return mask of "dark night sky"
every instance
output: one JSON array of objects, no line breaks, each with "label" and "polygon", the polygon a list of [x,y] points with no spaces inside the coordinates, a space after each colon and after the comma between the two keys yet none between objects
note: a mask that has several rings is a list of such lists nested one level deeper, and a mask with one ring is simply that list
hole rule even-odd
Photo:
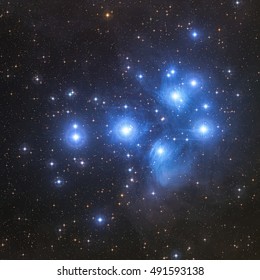
[{"label": "dark night sky", "polygon": [[0,57],[1,121],[0,234],[0,259],[260,259],[260,188],[259,183],[260,153],[259,36],[259,0],[185,1],[176,0],[104,1],[33,0],[15,1],[0,1]]}]

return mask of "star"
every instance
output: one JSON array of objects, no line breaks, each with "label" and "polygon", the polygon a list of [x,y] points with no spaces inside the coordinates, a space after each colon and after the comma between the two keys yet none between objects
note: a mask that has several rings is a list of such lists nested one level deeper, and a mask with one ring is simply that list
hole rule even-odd
[{"label": "star", "polygon": [[175,92],[172,93],[172,99],[175,101],[180,101],[181,103],[182,100],[180,96],[180,93],[175,91]]},{"label": "star", "polygon": [[70,126],[66,133],[65,140],[70,147],[75,148],[79,148],[83,146],[85,144],[86,140],[86,135],[85,130],[76,123],[74,123],[74,124]]},{"label": "star", "polygon": [[194,132],[199,139],[206,139],[212,137],[213,137],[213,130],[212,125],[210,121],[200,121],[196,123],[195,127]]},{"label": "star", "polygon": [[170,91],[168,97],[168,104],[171,106],[173,106],[179,109],[179,110],[184,108],[186,106],[185,102],[186,103],[187,98],[184,93],[183,91],[177,90],[173,90],[175,91]]},{"label": "star", "polygon": [[30,153],[31,151],[31,150],[28,144],[27,143],[23,143],[20,147],[19,150],[22,155],[26,155]]},{"label": "star", "polygon": [[138,128],[135,122],[129,118],[123,118],[117,122],[114,128],[114,134],[118,140],[119,140],[130,143],[138,137]]},{"label": "star", "polygon": [[158,155],[160,155],[160,156],[164,154],[165,151],[163,147],[159,147],[157,150]]},{"label": "star", "polygon": [[54,185],[59,188],[60,187],[62,187],[65,183],[64,179],[61,177],[56,177],[54,181]]},{"label": "star", "polygon": [[202,134],[206,134],[208,131],[208,127],[205,125],[201,125],[203,126],[200,126],[199,130]]},{"label": "star", "polygon": [[173,69],[169,70],[169,72],[165,75],[169,78],[172,77],[175,73],[175,71],[176,70]]},{"label": "star", "polygon": [[131,125],[126,125],[122,127],[120,132],[121,132],[122,135],[127,137],[127,136],[131,135],[131,134],[133,131],[133,126]]},{"label": "star", "polygon": [[57,165],[56,161],[53,159],[49,159],[51,160],[48,160],[46,164],[49,169],[54,169]]},{"label": "star", "polygon": [[75,97],[76,95],[76,91],[74,89],[70,89],[66,91],[66,95],[68,99],[71,99]]},{"label": "star", "polygon": [[80,135],[78,133],[74,133],[73,135],[72,133],[72,140],[76,142],[78,142],[80,139]]},{"label": "star", "polygon": [[193,87],[196,87],[198,84],[197,80],[194,79],[190,81],[190,85]]},{"label": "star", "polygon": [[98,225],[102,225],[105,221],[103,216],[98,216],[96,217],[95,218],[96,222]]},{"label": "star", "polygon": [[193,30],[192,35],[193,38],[197,38],[198,36],[198,34],[195,30],[194,32]]}]

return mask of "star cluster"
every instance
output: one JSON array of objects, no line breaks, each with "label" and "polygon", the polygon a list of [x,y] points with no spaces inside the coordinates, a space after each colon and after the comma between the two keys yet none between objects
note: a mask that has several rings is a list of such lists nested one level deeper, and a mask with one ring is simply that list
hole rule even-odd
[{"label": "star cluster", "polygon": [[2,225],[0,229],[0,258],[21,259],[199,259],[256,259],[260,257],[259,244],[259,159],[259,127],[257,123],[259,116],[259,72],[257,68],[259,37],[257,31],[258,16],[255,3],[248,1],[130,1],[60,1],[41,3],[30,1],[3,1],[0,12],[0,20],[2,40],[0,51],[0,66],[3,109],[1,119],[3,130],[1,145],[1,159],[2,174],[0,194],[2,203]]}]

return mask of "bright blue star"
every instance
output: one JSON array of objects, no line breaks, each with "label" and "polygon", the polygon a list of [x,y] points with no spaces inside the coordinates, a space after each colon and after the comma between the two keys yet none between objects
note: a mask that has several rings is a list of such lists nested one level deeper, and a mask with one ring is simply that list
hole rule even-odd
[{"label": "bright blue star", "polygon": [[79,148],[83,146],[85,144],[86,140],[86,135],[85,130],[76,123],[75,123],[67,130],[65,139],[69,146],[73,147],[74,148]]},{"label": "bright blue star", "polygon": [[21,145],[19,149],[20,153],[24,155],[31,153],[30,152],[30,148],[28,144],[25,143]]},{"label": "bright blue star", "polygon": [[54,181],[54,185],[57,187],[62,187],[65,183],[64,179],[60,177],[56,177]]},{"label": "bright blue star", "polygon": [[55,168],[57,164],[55,160],[51,159],[49,160],[48,160],[46,164],[48,168],[49,167],[50,169],[54,169]]},{"label": "bright blue star", "polygon": [[169,92],[168,103],[169,105],[173,105],[179,109],[183,108],[185,105],[185,101],[186,97],[184,93],[179,90],[176,90]]},{"label": "bright blue star", "polygon": [[103,216],[99,216],[95,217],[95,220],[98,225],[102,225],[105,221],[105,220]]},{"label": "bright blue star", "polygon": [[166,76],[169,78],[173,76],[175,74],[175,70],[173,69],[169,70],[169,71]]},{"label": "bright blue star", "polygon": [[178,91],[174,91],[171,96],[174,101],[177,102],[183,102],[182,97],[181,99],[181,95]]},{"label": "bright blue star", "polygon": [[115,136],[120,140],[126,142],[130,142],[137,138],[138,134],[138,128],[136,124],[133,120],[126,118],[121,120],[115,125],[114,132]]},{"label": "bright blue star", "polygon": [[192,87],[196,87],[198,85],[198,81],[196,79],[192,79],[190,82],[190,84]]},{"label": "bright blue star", "polygon": [[133,132],[133,126],[129,124],[127,124],[123,126],[120,131],[121,135],[125,137],[131,136],[131,135]]},{"label": "bright blue star", "polygon": [[200,133],[204,135],[204,134],[208,133],[209,129],[206,125],[201,125],[199,129]]},{"label": "bright blue star", "polygon": [[163,162],[167,159],[171,152],[170,153],[170,149],[168,145],[159,140],[159,141],[156,142],[152,148],[150,154],[151,160],[152,158],[152,163],[153,165],[157,165],[159,163]]},{"label": "bright blue star", "polygon": [[158,155],[161,156],[165,153],[165,149],[163,147],[159,147],[156,152],[157,152]]},{"label": "bright blue star", "polygon": [[197,137],[205,139],[208,138],[213,137],[213,128],[210,122],[201,121],[197,123],[194,128],[194,133]]},{"label": "bright blue star", "polygon": [[198,34],[195,30],[194,32],[193,30],[192,35],[193,38],[197,38],[198,36]]},{"label": "bright blue star", "polygon": [[72,139],[75,143],[79,141],[81,137],[79,133],[75,133],[72,135]]},{"label": "bright blue star", "polygon": [[208,104],[204,104],[203,107],[206,111],[209,107],[209,105]]},{"label": "bright blue star", "polygon": [[[175,87],[169,86],[166,82],[162,87],[162,88],[159,95],[158,94],[158,99],[166,105],[170,107],[174,107],[180,110],[184,109],[186,107],[188,99],[188,95],[185,92],[185,88],[181,86],[177,86]],[[159,110],[154,111],[157,113],[158,111]]]},{"label": "bright blue star", "polygon": [[73,89],[69,89],[68,91],[67,89],[66,95],[69,99],[70,97],[70,99],[75,97],[76,95],[76,91]]}]

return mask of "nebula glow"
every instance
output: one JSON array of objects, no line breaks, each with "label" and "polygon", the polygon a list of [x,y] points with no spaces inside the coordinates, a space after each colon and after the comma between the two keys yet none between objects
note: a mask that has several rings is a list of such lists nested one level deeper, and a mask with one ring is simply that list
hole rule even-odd
[{"label": "nebula glow", "polygon": [[149,157],[151,170],[152,170],[153,177],[152,181],[155,181],[157,185],[163,187],[178,188],[184,184],[184,175],[190,170],[192,159],[188,151],[184,156],[182,152],[186,145],[184,140],[181,144],[177,144],[173,141],[169,141],[157,140],[151,148]]}]

